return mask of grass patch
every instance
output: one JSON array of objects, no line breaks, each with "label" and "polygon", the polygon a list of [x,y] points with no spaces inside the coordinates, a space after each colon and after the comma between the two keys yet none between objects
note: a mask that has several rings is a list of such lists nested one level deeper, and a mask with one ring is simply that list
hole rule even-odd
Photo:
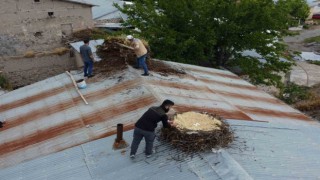
[{"label": "grass patch", "polygon": [[283,30],[282,33],[287,36],[295,36],[300,34],[301,33],[297,31]]},{"label": "grass patch", "polygon": [[5,76],[0,74],[0,87],[3,89],[8,90],[12,90],[12,86],[9,81]]},{"label": "grass patch", "polygon": [[318,65],[320,66],[320,61],[317,61],[307,60],[308,63]]},{"label": "grass patch", "polygon": [[300,56],[301,54],[301,52],[297,51],[293,51],[293,54],[296,55]]},{"label": "grass patch", "polygon": [[320,43],[320,36],[314,36],[316,37],[311,37],[304,40],[304,43],[310,43],[315,42]]}]

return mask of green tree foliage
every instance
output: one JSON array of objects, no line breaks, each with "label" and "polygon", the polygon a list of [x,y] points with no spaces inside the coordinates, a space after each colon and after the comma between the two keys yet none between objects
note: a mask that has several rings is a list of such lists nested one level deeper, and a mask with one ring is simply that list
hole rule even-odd
[{"label": "green tree foliage", "polygon": [[283,88],[278,97],[284,101],[289,104],[293,104],[304,100],[308,100],[312,98],[314,96],[310,91],[309,93],[310,88],[309,87],[301,86],[298,85],[293,83],[289,83],[285,88]]},{"label": "green tree foliage", "polygon": [[[167,0],[135,0],[133,6],[126,7],[122,8],[118,7],[121,11],[128,15],[128,20],[126,23],[133,25],[138,28],[141,32],[136,32],[138,36],[141,36],[147,39],[156,57],[186,63],[197,64],[204,61],[209,62],[216,67],[239,67],[244,73],[249,75],[253,83],[260,83],[276,85],[281,85],[279,73],[288,71],[292,63],[287,61],[281,61],[280,57],[285,49],[284,45],[280,42],[282,30],[286,29],[288,25],[287,22],[290,17],[287,5],[284,0],[276,3],[272,0],[181,0],[177,1]],[[248,56],[242,52],[246,50],[250,50],[258,53],[260,57]]]},{"label": "green tree foliage", "polygon": [[308,17],[310,13],[310,9],[306,1],[307,0],[278,0],[277,2],[283,9],[287,13],[293,18],[295,19],[299,19],[304,20]]}]

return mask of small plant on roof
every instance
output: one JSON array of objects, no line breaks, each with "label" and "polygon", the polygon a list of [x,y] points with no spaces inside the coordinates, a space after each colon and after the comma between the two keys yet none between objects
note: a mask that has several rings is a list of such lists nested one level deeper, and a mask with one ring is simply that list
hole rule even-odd
[{"label": "small plant on roof", "polygon": [[0,74],[0,87],[6,90],[12,90],[12,86],[9,81],[5,75]]}]

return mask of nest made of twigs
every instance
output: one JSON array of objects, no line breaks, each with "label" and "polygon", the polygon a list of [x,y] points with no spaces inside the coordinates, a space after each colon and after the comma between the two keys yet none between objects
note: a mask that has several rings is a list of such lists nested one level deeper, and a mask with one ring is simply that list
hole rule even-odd
[{"label": "nest made of twigs", "polygon": [[228,124],[221,118],[219,116],[202,112],[202,114],[206,114],[216,119],[219,119],[221,122],[220,128],[208,131],[203,131],[199,130],[195,131],[191,131],[186,129],[185,130],[174,127],[168,128],[162,128],[160,134],[160,140],[170,143],[174,147],[183,151],[183,152],[190,153],[201,152],[210,150],[214,148],[219,148],[226,147],[232,142],[234,138],[233,133],[230,128]]}]

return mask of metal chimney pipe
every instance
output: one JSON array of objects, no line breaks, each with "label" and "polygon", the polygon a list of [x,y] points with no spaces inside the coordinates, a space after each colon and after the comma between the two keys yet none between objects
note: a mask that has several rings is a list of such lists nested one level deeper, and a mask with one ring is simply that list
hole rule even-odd
[{"label": "metal chimney pipe", "polygon": [[117,133],[116,142],[118,142],[118,143],[123,140],[123,124],[117,124]]}]

